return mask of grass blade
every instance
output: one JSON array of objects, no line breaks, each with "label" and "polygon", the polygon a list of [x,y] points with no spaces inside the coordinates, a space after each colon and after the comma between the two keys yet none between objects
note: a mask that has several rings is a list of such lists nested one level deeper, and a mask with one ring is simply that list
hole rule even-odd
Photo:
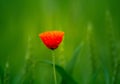
[{"label": "grass blade", "polygon": [[[65,82],[61,84],[77,84],[77,82],[64,70],[65,69],[58,65],[55,65],[55,67],[57,71],[65,81],[63,81]],[[42,63],[46,63],[52,65],[54,64],[50,61],[39,61]]]}]

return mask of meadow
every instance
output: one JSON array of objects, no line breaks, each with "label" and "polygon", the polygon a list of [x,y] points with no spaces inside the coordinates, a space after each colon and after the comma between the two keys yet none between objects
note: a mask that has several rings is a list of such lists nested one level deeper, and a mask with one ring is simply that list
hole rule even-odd
[{"label": "meadow", "polygon": [[46,31],[54,31],[52,30],[64,31],[64,38],[62,42],[58,48],[54,51],[55,57],[55,61],[56,65],[55,65],[57,77],[57,84],[120,84],[120,0],[0,0],[0,84],[54,84],[53,70],[52,65],[52,57],[51,50],[46,47],[39,38],[39,34]]}]

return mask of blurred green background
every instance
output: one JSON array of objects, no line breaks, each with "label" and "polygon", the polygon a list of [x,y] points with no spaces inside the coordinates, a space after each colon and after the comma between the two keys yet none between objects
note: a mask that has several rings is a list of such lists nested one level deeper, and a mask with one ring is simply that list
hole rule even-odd
[{"label": "blurred green background", "polygon": [[[120,0],[0,0],[0,84],[54,84],[53,73],[52,66],[47,62],[40,62],[43,61],[52,61],[51,50],[47,49],[43,44],[39,38],[38,34],[45,31],[54,30],[60,30],[65,32],[64,40],[60,47],[55,51],[56,59],[56,64],[64,70],[57,69],[57,80],[58,84],[75,84],[71,82],[64,82],[67,81],[71,81],[71,79],[77,82],[76,84],[120,84]],[[65,74],[67,72],[68,76]]]}]

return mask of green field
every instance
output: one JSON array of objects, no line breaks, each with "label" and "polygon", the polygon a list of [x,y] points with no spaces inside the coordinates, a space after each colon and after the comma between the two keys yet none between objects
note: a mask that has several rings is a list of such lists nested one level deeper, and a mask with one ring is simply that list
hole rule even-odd
[{"label": "green field", "polygon": [[44,31],[48,31],[57,30],[64,31],[64,39],[58,49],[55,50],[56,69],[57,79],[57,84],[120,84],[120,0],[0,0],[0,84],[54,84],[53,70],[52,65],[52,57],[51,50],[49,49],[43,44],[38,35]]}]

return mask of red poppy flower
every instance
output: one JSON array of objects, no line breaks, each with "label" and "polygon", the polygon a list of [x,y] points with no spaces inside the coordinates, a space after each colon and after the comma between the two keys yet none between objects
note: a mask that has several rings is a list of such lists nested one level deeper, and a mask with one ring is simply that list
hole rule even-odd
[{"label": "red poppy flower", "polygon": [[39,35],[40,38],[43,42],[48,48],[53,50],[57,48],[58,48],[59,45],[62,41],[64,34],[64,32],[60,31],[47,31],[49,32],[44,32],[40,34]]}]

